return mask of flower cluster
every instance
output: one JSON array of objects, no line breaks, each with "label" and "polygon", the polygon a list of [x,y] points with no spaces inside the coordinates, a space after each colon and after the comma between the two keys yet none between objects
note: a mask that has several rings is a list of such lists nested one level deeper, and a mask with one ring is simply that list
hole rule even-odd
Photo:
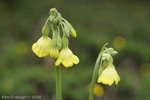
[{"label": "flower cluster", "polygon": [[115,66],[113,64],[113,60],[112,56],[113,56],[118,53],[112,48],[106,48],[106,46],[104,51],[102,51],[101,56],[101,61],[99,69],[99,77],[97,81],[99,82],[97,83],[109,84],[107,85],[112,85],[114,82],[114,80],[117,85],[120,80],[120,78],[115,69]]},{"label": "flower cluster", "polygon": [[[73,37],[77,37],[76,32],[75,30],[69,22],[63,18],[62,17],[60,13],[54,8],[52,8],[49,13],[50,15],[45,23],[45,24],[42,30],[42,36],[37,42],[33,44],[32,49],[35,54],[39,57],[45,57],[49,55],[53,58],[57,59],[55,63],[56,66],[59,66],[61,62],[65,67],[72,67],[74,63],[75,64],[78,64],[79,62],[79,58],[73,54],[71,50],[70,50],[68,46],[69,44],[68,38],[71,34]],[[49,21],[53,34],[52,39],[48,37],[49,33],[49,28],[48,23]],[[61,38],[60,31],[60,26],[62,28],[63,34]]]}]

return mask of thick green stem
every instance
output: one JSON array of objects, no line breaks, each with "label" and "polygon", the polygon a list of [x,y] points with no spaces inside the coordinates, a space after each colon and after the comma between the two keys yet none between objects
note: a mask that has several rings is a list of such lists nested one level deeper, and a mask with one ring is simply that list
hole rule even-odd
[{"label": "thick green stem", "polygon": [[98,56],[95,66],[95,68],[93,74],[91,86],[89,98],[89,100],[93,100],[93,92],[96,80],[97,79],[98,71],[100,63],[100,56]]},{"label": "thick green stem", "polygon": [[61,76],[60,69],[60,65],[55,67],[56,69],[56,100],[61,100]]},{"label": "thick green stem", "polygon": [[91,87],[90,91],[89,100],[93,100],[93,94],[94,88],[98,74],[99,66],[100,68],[101,59],[104,48],[107,44],[107,42],[103,47],[97,59],[94,70],[92,80]]}]

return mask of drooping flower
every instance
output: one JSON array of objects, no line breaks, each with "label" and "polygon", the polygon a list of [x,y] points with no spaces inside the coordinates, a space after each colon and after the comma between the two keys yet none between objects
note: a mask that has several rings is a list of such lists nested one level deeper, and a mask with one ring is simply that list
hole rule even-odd
[{"label": "drooping flower", "polygon": [[43,36],[37,41],[37,42],[32,45],[32,49],[35,54],[39,57],[44,57],[49,55],[50,47],[51,39],[49,37]]},{"label": "drooping flower", "polygon": [[114,81],[115,81],[115,82],[117,85],[120,80],[120,78],[118,74],[115,69],[114,65],[110,65],[112,66],[107,66],[101,74],[98,79],[98,83],[109,84],[107,85],[112,85]]},{"label": "drooping flower", "polygon": [[53,58],[58,58],[59,54],[59,50],[58,47],[53,48],[53,46],[50,50],[50,56]]},{"label": "drooping flower", "polygon": [[75,56],[69,48],[63,48],[60,52],[59,56],[55,63],[56,66],[60,65],[61,62],[66,68],[74,66],[72,65],[74,64],[78,64],[79,63],[79,59],[76,55]]},{"label": "drooping flower", "polygon": [[51,42],[50,55],[52,58],[58,58],[59,54],[59,48],[57,46],[57,42],[56,38],[53,37],[52,41]]}]

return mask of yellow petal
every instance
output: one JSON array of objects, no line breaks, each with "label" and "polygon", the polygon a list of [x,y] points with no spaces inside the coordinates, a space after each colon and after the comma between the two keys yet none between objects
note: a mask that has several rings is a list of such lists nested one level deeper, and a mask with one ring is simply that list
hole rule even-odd
[{"label": "yellow petal", "polygon": [[32,49],[35,54],[39,57],[44,57],[48,55],[49,54],[51,39],[48,37],[41,37],[37,42],[33,44]]},{"label": "yellow petal", "polygon": [[75,64],[78,64],[79,62],[79,58],[73,54],[71,50],[68,48],[64,49],[64,47],[60,52],[58,59],[55,64],[55,65],[59,65],[61,63],[65,66],[63,67],[69,68],[67,67],[72,67],[74,63]]},{"label": "yellow petal", "polygon": [[51,48],[50,51],[50,56],[53,58],[58,58],[59,54],[59,50],[56,46],[55,48]]},{"label": "yellow petal", "polygon": [[68,68],[68,67],[72,67],[73,66],[73,62],[72,62],[69,60],[64,60],[62,63],[64,66]]},{"label": "yellow petal", "polygon": [[61,62],[61,60],[62,59],[58,58],[55,63],[56,66],[59,66]]},{"label": "yellow petal", "polygon": [[120,80],[120,78],[116,71],[114,67],[107,67],[101,74],[98,79],[98,83],[102,83],[101,82],[104,84],[112,85],[114,82],[114,80],[117,85]]},{"label": "yellow petal", "polygon": [[74,55],[73,58],[73,62],[74,64],[78,64],[79,62],[79,58],[78,57]]}]

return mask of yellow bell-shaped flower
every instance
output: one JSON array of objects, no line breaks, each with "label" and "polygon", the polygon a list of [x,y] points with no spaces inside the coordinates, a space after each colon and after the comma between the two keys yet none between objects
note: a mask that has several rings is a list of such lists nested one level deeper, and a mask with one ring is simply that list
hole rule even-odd
[{"label": "yellow bell-shaped flower", "polygon": [[32,49],[35,54],[39,57],[43,57],[48,56],[50,51],[50,47],[51,39],[48,37],[42,36],[37,42],[32,45]]},{"label": "yellow bell-shaped flower", "polygon": [[66,68],[74,66],[72,65],[74,64],[78,64],[79,63],[79,59],[76,55],[75,56],[69,48],[63,48],[60,52],[59,56],[56,62],[55,63],[56,66],[60,65],[61,62]]},{"label": "yellow bell-shaped flower", "polygon": [[50,51],[50,56],[53,58],[58,58],[59,54],[59,50],[58,47],[54,47],[56,48],[51,48]]},{"label": "yellow bell-shaped flower", "polygon": [[114,66],[112,65],[107,67],[106,66],[106,70],[105,68],[104,70],[101,74],[98,79],[98,83],[102,83],[101,82],[104,84],[112,85],[115,80],[115,82],[117,85],[120,80],[120,78],[116,71]]},{"label": "yellow bell-shaped flower", "polygon": [[59,54],[59,48],[57,46],[57,41],[55,37],[54,37],[51,42],[50,55],[52,58],[58,58]]}]

